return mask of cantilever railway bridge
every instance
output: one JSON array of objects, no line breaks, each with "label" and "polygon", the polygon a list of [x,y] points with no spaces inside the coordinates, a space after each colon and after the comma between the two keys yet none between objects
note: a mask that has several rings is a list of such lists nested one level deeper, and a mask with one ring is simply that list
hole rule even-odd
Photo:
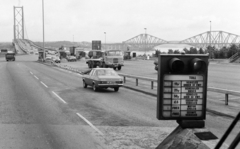
[{"label": "cantilever railway bridge", "polygon": [[229,46],[232,44],[240,44],[240,36],[238,35],[222,31],[208,31],[192,37],[191,37],[181,41],[175,41],[173,42],[161,39],[148,34],[141,34],[137,36],[123,42],[123,45],[127,46],[134,47],[141,49],[145,49],[152,48],[159,45],[166,44],[186,44],[190,45],[194,47],[201,48],[205,48],[208,46],[213,46],[217,48],[221,48],[225,46]]}]

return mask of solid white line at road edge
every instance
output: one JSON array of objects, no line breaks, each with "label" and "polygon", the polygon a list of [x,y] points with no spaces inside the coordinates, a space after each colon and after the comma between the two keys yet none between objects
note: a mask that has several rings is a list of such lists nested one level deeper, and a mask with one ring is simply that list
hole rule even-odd
[{"label": "solid white line at road edge", "polygon": [[89,121],[79,113],[75,113],[81,118],[89,125],[96,131],[101,135],[104,136],[104,134],[97,128]]},{"label": "solid white line at road edge", "polygon": [[65,101],[58,95],[53,91],[51,92],[60,99],[63,103],[67,104],[67,102]]},{"label": "solid white line at road edge", "polygon": [[34,75],[34,77],[38,80],[40,79]]},{"label": "solid white line at road edge", "polygon": [[42,84],[47,88],[49,87],[44,83],[41,81],[40,80],[41,84]]}]

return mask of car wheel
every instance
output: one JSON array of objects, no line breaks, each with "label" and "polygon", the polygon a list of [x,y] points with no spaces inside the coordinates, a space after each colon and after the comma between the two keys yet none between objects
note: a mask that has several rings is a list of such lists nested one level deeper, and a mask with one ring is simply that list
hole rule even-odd
[{"label": "car wheel", "polygon": [[116,93],[119,89],[119,87],[115,87],[114,90]]},{"label": "car wheel", "polygon": [[83,87],[86,88],[87,88],[87,85],[83,79]]},{"label": "car wheel", "polygon": [[113,67],[114,70],[116,70],[116,67]]},{"label": "car wheel", "polygon": [[118,66],[118,70],[121,70],[121,66]]},{"label": "car wheel", "polygon": [[106,66],[104,62],[103,61],[102,67],[105,68],[106,68]]},{"label": "car wheel", "polygon": [[93,86],[92,86],[94,91],[96,92],[98,89],[95,84],[94,82]]},{"label": "car wheel", "polygon": [[94,65],[91,61],[90,66],[90,68],[94,68]]}]

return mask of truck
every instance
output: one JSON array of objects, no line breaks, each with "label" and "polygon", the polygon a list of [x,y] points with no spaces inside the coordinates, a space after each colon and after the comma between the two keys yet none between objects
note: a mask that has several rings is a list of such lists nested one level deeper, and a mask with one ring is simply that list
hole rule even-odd
[{"label": "truck", "polygon": [[74,47],[69,47],[70,55],[72,56],[76,56],[76,49],[75,51],[76,47],[72,46]]},{"label": "truck", "polygon": [[15,53],[14,52],[8,51],[5,55],[6,61],[15,61]]},{"label": "truck", "polygon": [[131,52],[129,51],[125,51],[124,54],[124,60],[130,60],[131,58]]},{"label": "truck", "polygon": [[119,69],[117,70],[121,70],[122,66],[124,66],[123,53],[121,50],[111,50],[107,51],[99,50],[93,50],[89,51],[88,55],[90,59],[86,60],[86,64],[87,63],[89,68],[101,67],[102,68],[113,68],[114,70]]}]

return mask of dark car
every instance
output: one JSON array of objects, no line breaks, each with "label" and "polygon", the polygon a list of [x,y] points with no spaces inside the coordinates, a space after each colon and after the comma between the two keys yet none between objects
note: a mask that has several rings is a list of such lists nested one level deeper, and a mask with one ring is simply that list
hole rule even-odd
[{"label": "dark car", "polygon": [[93,87],[93,90],[96,91],[100,88],[102,88],[107,89],[108,87],[113,88],[116,93],[123,84],[123,78],[118,75],[113,69],[109,68],[94,68],[90,70],[86,72],[85,72],[82,78],[83,78],[83,87],[86,88],[87,88],[88,85]]},{"label": "dark car", "polygon": [[6,53],[5,55],[6,61],[15,61],[15,53]]}]

